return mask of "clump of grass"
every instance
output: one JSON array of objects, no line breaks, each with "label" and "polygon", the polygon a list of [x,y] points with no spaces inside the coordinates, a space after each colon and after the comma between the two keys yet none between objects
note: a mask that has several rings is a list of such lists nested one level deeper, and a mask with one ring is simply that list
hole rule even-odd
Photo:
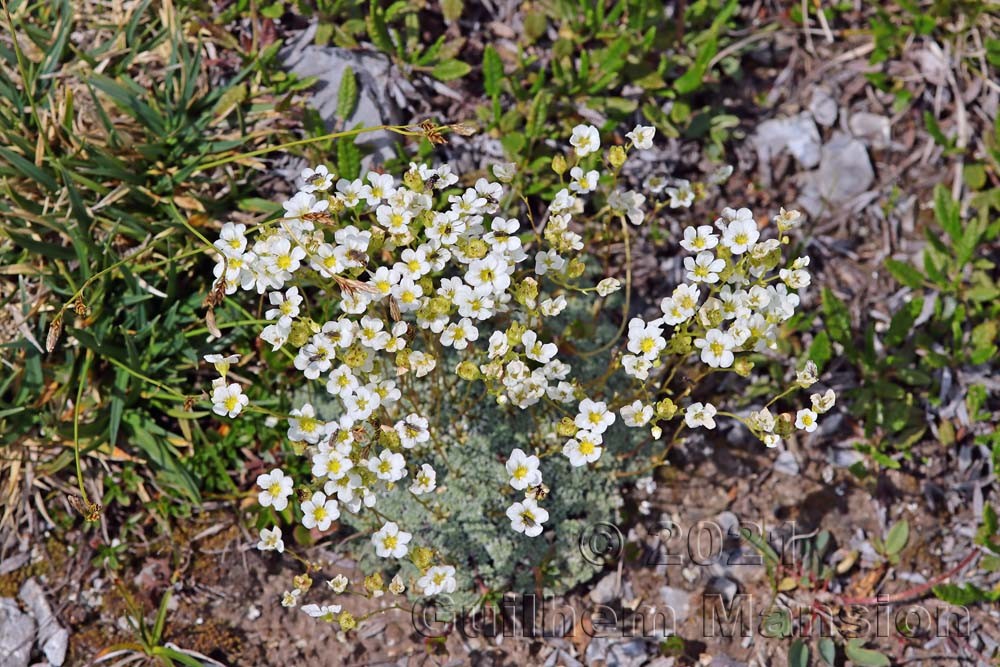
[{"label": "clump of grass", "polygon": [[[97,505],[135,494],[144,501],[158,497],[150,485],[172,498],[198,499],[203,491],[218,491],[231,483],[223,468],[229,457],[219,434],[203,431],[187,398],[172,389],[196,366],[198,342],[208,335],[199,291],[189,286],[204,283],[203,243],[217,216],[241,216],[252,223],[262,213],[260,202],[251,195],[257,159],[237,159],[209,169],[205,165],[253,149],[295,130],[294,115],[280,110],[306,82],[283,81],[279,89],[263,73],[262,61],[275,55],[277,43],[252,56],[233,51],[232,37],[206,30],[168,2],[101,3],[61,0],[52,3],[4,2],[0,40],[0,258],[0,363],[0,463],[5,469],[3,521],[9,521],[27,471],[36,477],[75,466],[84,514],[96,519]],[[147,463],[152,474],[133,479],[126,493],[109,477],[85,474],[95,461],[105,471],[124,462]]]}]

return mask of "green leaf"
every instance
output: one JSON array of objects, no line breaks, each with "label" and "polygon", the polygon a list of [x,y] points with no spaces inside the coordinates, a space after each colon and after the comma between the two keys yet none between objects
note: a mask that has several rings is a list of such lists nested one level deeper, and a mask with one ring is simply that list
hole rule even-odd
[{"label": "green leaf", "polygon": [[818,644],[818,648],[820,656],[824,662],[826,662],[829,667],[835,667],[836,653],[836,648],[832,639],[828,637],[820,637]]},{"label": "green leaf", "polygon": [[499,96],[501,92],[500,88],[501,82],[504,76],[504,70],[502,61],[497,51],[493,46],[488,44],[484,50],[482,68],[485,92],[491,98],[495,98]]},{"label": "green leaf", "polygon": [[961,586],[953,584],[940,584],[933,587],[933,593],[940,599],[952,605],[959,606],[967,606],[987,601],[994,602],[1000,600],[1000,590],[990,591],[985,591],[972,584]]},{"label": "green leaf", "polygon": [[809,357],[817,366],[821,372],[832,357],[832,347],[829,335],[826,330],[820,330],[813,338],[808,353]]},{"label": "green leaf", "polygon": [[822,303],[825,325],[832,339],[848,348],[851,344],[850,335],[851,319],[845,304],[838,299],[829,288],[824,288],[822,294]]},{"label": "green leaf", "polygon": [[115,379],[111,401],[109,431],[109,442],[112,448],[116,445],[125,403],[125,398],[130,378],[129,374],[117,366],[115,372]]},{"label": "green leaf", "polygon": [[889,531],[885,541],[885,550],[888,555],[894,555],[899,553],[905,546],[908,541],[909,535],[909,526],[907,520],[902,520],[893,525]]},{"label": "green leaf", "polygon": [[788,667],[809,667],[809,649],[801,639],[797,639],[792,644],[789,650],[788,659]]},{"label": "green leaf", "polygon": [[847,658],[860,667],[889,667],[891,661],[883,654],[873,650],[863,648],[864,639],[856,638],[848,641],[845,645],[845,651]]},{"label": "green leaf", "polygon": [[458,60],[452,59],[439,62],[433,69],[431,73],[434,77],[442,81],[449,81],[463,77],[470,72],[471,68],[469,64]]},{"label": "green leaf", "polygon": [[359,92],[356,77],[352,68],[348,65],[344,70],[341,78],[338,92],[337,117],[346,122],[354,112],[357,105],[358,97]]},{"label": "green leaf", "polygon": [[442,14],[447,21],[454,21],[460,18],[464,8],[464,4],[463,0],[441,0],[441,6]]},{"label": "green leaf", "polygon": [[961,224],[959,206],[952,198],[950,193],[947,188],[940,184],[935,187],[934,196],[934,209],[936,218],[938,223],[951,239],[953,243],[958,241],[961,237]]},{"label": "green leaf", "polygon": [[53,193],[59,189],[56,180],[47,172],[36,165],[31,161],[11,150],[5,147],[0,147],[0,155],[5,159],[25,177],[29,179],[37,182]]},{"label": "green leaf", "polygon": [[886,259],[886,267],[892,276],[900,283],[912,289],[920,289],[923,285],[924,277],[915,267],[908,263],[892,259]]},{"label": "green leaf", "polygon": [[343,137],[337,141],[337,150],[338,170],[343,178],[348,179],[357,179],[360,173],[361,154],[359,149],[354,142],[354,137]]}]

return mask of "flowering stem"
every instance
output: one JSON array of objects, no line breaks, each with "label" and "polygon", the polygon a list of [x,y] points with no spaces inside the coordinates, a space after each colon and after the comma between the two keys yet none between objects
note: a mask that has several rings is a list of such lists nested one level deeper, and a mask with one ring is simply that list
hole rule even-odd
[{"label": "flowering stem", "polygon": [[75,401],[73,409],[73,434],[74,456],[76,475],[79,490],[84,503],[88,508],[91,504],[84,486],[80,455],[79,430],[79,422],[82,396],[93,354],[92,350],[88,349],[84,357]]},{"label": "flowering stem", "polygon": [[593,350],[587,351],[582,351],[578,354],[583,358],[589,358],[597,355],[607,350],[617,343],[626,329],[628,321],[628,315],[631,303],[631,293],[632,275],[630,241],[627,225],[626,221],[624,217],[620,217],[622,229],[626,263],[626,275],[625,298],[622,311],[622,319],[618,329],[613,338],[603,345]]},{"label": "flowering stem", "polygon": [[[199,172],[246,158],[254,157],[278,151],[328,140],[361,135],[365,133],[385,130],[407,136],[421,136],[424,132],[412,130],[410,126],[379,125],[379,126],[357,128],[350,130],[330,133],[316,137],[310,137],[243,153],[238,153],[225,158],[214,160],[200,165],[193,173]],[[435,128],[439,130],[444,128]]]}]

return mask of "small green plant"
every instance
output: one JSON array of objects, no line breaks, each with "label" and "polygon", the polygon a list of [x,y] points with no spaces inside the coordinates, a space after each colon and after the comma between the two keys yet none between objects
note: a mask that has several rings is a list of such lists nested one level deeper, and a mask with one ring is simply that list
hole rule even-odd
[{"label": "small green plant", "polygon": [[[849,392],[853,413],[863,420],[869,441],[857,447],[882,467],[898,468],[897,453],[908,458],[911,447],[925,436],[924,406],[938,402],[942,372],[948,369],[980,365],[996,357],[1000,314],[1000,289],[996,277],[996,264],[989,251],[1000,232],[1000,220],[994,220],[995,203],[988,192],[974,198],[981,208],[963,220],[959,206],[941,185],[934,192],[934,226],[926,227],[926,244],[920,264],[889,258],[885,267],[898,282],[913,291],[910,299],[893,315],[885,332],[877,333],[874,321],[867,324],[861,346],[853,344],[850,313],[828,288],[823,291],[825,329],[817,334],[811,349],[812,358],[822,366],[832,359],[832,342],[842,346],[844,358],[859,369],[861,386]],[[974,420],[987,421],[988,413],[979,414],[987,399],[982,386],[969,389],[968,399]],[[938,431],[944,445],[954,443],[954,428],[945,420],[940,421]]]}]

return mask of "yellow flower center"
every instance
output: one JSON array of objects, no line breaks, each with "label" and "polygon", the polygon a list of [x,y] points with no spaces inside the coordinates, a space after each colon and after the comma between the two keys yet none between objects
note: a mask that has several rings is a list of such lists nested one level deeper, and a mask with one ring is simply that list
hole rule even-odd
[{"label": "yellow flower center", "polygon": [[524,465],[520,465],[515,468],[512,475],[515,479],[520,480],[526,476],[528,472],[528,468]]},{"label": "yellow flower center", "polygon": [[588,440],[584,440],[580,442],[579,449],[580,453],[586,456],[594,453],[595,449],[594,444]]}]

